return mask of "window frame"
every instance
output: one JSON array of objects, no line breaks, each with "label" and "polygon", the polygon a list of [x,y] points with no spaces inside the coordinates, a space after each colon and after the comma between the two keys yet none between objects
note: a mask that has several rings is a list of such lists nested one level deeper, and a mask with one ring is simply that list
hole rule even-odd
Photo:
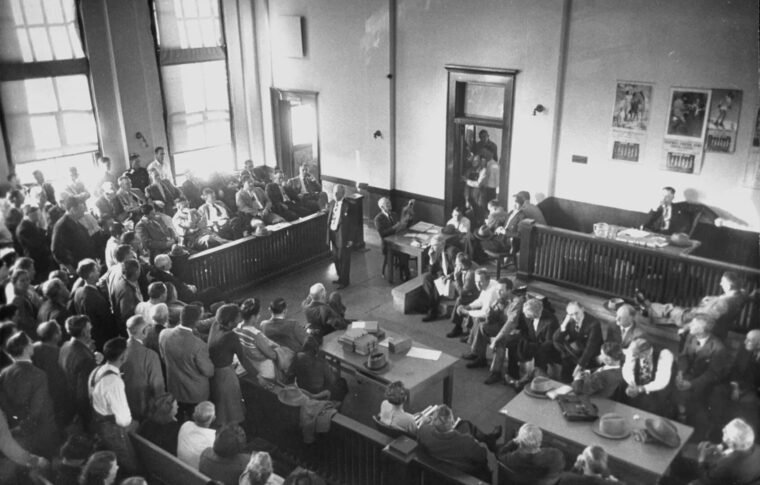
[{"label": "window frame", "polygon": [[93,168],[97,158],[102,152],[102,139],[100,131],[100,121],[96,107],[93,83],[88,54],[88,48],[84,31],[81,8],[82,0],[72,0],[74,5],[75,19],[78,31],[83,57],[78,58],[55,60],[22,62],[6,62],[0,61],[0,83],[45,78],[54,78],[75,75],[84,75],[87,81],[90,100],[95,126],[95,133],[97,140],[97,147],[95,151],[89,151],[56,157],[41,158],[21,163],[17,163],[14,159],[5,111],[1,97],[0,101],[0,134],[3,138],[5,151],[9,174],[16,172],[16,166],[31,163],[50,161],[68,156],[80,155],[88,153],[92,154]]},{"label": "window frame", "polygon": [[204,146],[178,152],[174,152],[167,102],[166,89],[163,70],[163,66],[175,66],[214,61],[224,61],[225,68],[227,96],[227,104],[229,116],[230,151],[234,168],[238,168],[238,163],[235,149],[236,145],[234,125],[234,118],[229,60],[227,47],[228,43],[225,22],[223,0],[212,0],[217,2],[219,15],[220,35],[222,45],[213,47],[163,48],[160,43],[160,37],[158,11],[157,0],[149,0],[151,11],[151,33],[153,37],[160,91],[163,109],[162,114],[166,136],[166,149],[175,178],[184,176],[184,172],[179,174],[174,160],[176,155],[226,146],[225,144]]}]

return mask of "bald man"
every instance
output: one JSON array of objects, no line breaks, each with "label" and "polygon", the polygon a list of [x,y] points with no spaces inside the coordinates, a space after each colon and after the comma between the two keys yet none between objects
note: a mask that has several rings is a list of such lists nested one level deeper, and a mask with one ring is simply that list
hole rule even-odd
[{"label": "bald man", "polygon": [[333,190],[333,198],[328,207],[328,228],[329,238],[332,248],[333,258],[338,279],[333,282],[339,290],[346,288],[350,282],[350,272],[351,254],[354,243],[357,239],[360,228],[356,228],[353,204],[345,200],[345,187],[337,183]]},{"label": "bald man", "polygon": [[[386,237],[400,233],[408,227],[409,223],[408,217],[400,218],[392,209],[391,201],[387,197],[383,197],[378,201],[378,205],[380,212],[374,217],[374,224],[380,236],[381,240]],[[397,254],[398,264],[400,268],[402,280],[406,281],[409,277],[409,256],[404,254]],[[388,249],[384,241],[382,243],[382,251],[385,258],[383,266],[383,271],[389,270],[392,275],[393,269],[389,260]]]},{"label": "bald man", "polygon": [[637,323],[637,319],[642,318],[633,306],[628,304],[625,304],[620,306],[616,312],[616,327],[610,327],[608,332],[607,341],[619,343],[623,349],[627,349],[635,338],[644,337],[645,333]]}]

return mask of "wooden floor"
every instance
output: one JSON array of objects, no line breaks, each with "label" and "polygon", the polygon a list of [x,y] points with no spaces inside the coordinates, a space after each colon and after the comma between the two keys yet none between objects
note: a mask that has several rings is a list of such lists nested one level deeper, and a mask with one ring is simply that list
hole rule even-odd
[{"label": "wooden floor", "polygon": [[[353,252],[351,267],[351,285],[340,292],[348,309],[347,317],[353,319],[382,321],[390,330],[405,334],[422,343],[457,357],[468,350],[467,345],[456,339],[449,339],[444,336],[452,327],[448,319],[425,323],[421,321],[423,315],[403,315],[394,310],[391,295],[391,285],[381,276],[382,256],[376,231],[365,226],[366,250]],[[497,411],[514,396],[513,389],[501,384],[487,386],[482,383],[488,373],[487,369],[467,370],[464,359],[455,364],[454,379],[453,408],[455,415],[471,421],[487,432],[504,421]],[[329,260],[311,265],[289,275],[262,284],[235,297],[255,296],[262,300],[262,318],[268,318],[268,305],[275,297],[284,297],[288,303],[288,316],[300,320],[304,319],[301,304],[311,285],[317,282],[323,283],[329,292],[333,289],[332,281],[337,277]],[[351,392],[344,403],[342,412],[371,426],[371,415],[378,412],[379,399],[377,390],[367,382],[350,378]],[[425,399],[431,403],[441,402],[443,392],[439,389],[431,389]]]}]

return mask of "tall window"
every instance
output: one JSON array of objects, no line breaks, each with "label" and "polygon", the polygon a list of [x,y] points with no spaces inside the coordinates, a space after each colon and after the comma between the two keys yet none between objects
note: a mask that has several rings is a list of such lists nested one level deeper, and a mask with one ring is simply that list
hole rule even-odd
[{"label": "tall window", "polygon": [[11,161],[22,181],[32,181],[31,172],[41,168],[49,180],[66,180],[69,166],[76,166],[82,170],[92,167],[95,153],[99,150],[98,135],[88,79],[89,67],[84,51],[78,24],[75,0],[0,0],[0,100]]},{"label": "tall window", "polygon": [[234,168],[232,145],[225,41],[218,0],[154,0],[157,40],[168,131],[177,176],[190,171],[200,175],[219,170],[229,170]]}]

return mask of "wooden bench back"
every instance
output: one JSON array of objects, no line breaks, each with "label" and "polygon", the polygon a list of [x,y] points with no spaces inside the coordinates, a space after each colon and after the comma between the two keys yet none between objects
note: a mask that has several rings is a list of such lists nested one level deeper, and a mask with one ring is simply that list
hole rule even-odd
[{"label": "wooden bench back", "polygon": [[138,456],[140,462],[150,478],[166,485],[215,485],[219,483],[211,479],[183,462],[176,457],[144,438],[134,433],[130,433],[130,438]]}]

